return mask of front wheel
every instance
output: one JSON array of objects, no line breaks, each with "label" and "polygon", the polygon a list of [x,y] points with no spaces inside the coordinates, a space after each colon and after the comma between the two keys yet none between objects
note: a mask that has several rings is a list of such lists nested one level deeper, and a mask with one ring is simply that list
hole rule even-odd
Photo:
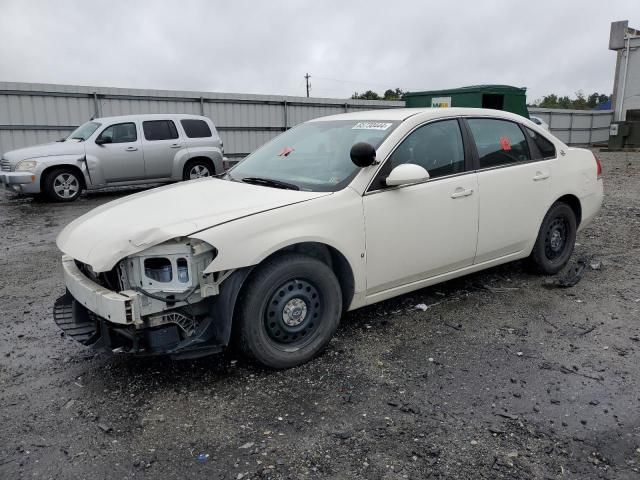
[{"label": "front wheel", "polygon": [[48,173],[44,180],[43,189],[46,196],[51,200],[58,202],[68,202],[73,201],[78,198],[82,190],[82,181],[79,174],[74,170],[67,168],[57,168]]},{"label": "front wheel", "polygon": [[249,280],[239,300],[238,313],[240,347],[248,355],[264,366],[277,369],[290,368],[307,362],[325,348],[338,326],[342,310],[342,296],[339,282],[331,269],[319,260],[299,254],[284,254],[273,258],[260,265]]},{"label": "front wheel", "polygon": [[571,207],[565,203],[557,202],[551,206],[544,218],[535,244],[529,259],[535,270],[543,274],[552,275],[560,271],[567,263],[574,249],[577,229],[577,223],[575,214]]}]

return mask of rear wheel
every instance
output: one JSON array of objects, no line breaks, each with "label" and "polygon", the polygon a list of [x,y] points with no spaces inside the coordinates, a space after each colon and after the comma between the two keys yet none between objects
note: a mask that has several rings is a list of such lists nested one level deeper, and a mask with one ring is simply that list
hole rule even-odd
[{"label": "rear wheel", "polygon": [[192,180],[194,179],[212,176],[215,172],[213,166],[209,161],[202,159],[190,160],[185,166],[183,173],[183,180]]},{"label": "rear wheel", "polygon": [[249,280],[239,300],[238,314],[240,345],[243,351],[262,365],[275,369],[289,368],[305,363],[325,348],[337,328],[342,310],[342,296],[339,283],[332,270],[324,263],[314,258],[296,254],[283,254],[268,260],[258,268]]},{"label": "rear wheel", "polygon": [[73,201],[78,198],[82,190],[82,180],[79,173],[74,170],[67,168],[58,168],[49,172],[44,180],[43,189],[46,196],[51,200],[58,202],[68,202]]},{"label": "rear wheel", "polygon": [[567,263],[574,249],[577,227],[577,223],[575,214],[570,206],[561,202],[556,202],[548,211],[543,221],[535,244],[529,259],[535,270],[541,273],[551,275],[561,270]]}]

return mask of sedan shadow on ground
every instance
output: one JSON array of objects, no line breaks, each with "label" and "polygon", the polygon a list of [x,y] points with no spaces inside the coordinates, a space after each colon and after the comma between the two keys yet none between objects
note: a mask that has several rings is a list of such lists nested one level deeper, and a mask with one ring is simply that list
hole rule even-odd
[{"label": "sedan shadow on ground", "polygon": [[[448,314],[448,306],[454,302],[460,302],[475,294],[509,291],[524,288],[530,283],[543,283],[545,277],[530,274],[524,261],[516,261],[412,292],[346,313],[342,317],[336,336],[344,347],[348,345],[350,349],[357,349],[361,334],[393,334],[394,319],[407,314],[421,315],[427,319],[423,324],[424,329],[461,329],[460,319]],[[276,375],[279,371],[264,368],[245,358],[232,343],[225,352],[191,360],[173,360],[167,356],[138,357],[97,352],[95,356],[111,366],[113,375],[109,379],[109,388],[114,388],[113,382],[123,381],[123,386],[130,381],[132,376],[139,378],[152,375],[157,389],[166,386],[175,387],[182,382],[191,385],[193,381],[206,380],[209,386],[230,377],[240,378],[258,373],[262,376]],[[334,352],[334,341],[327,348],[318,358],[311,360],[307,366]],[[290,370],[309,368],[304,365]],[[454,337],[449,337],[452,343],[458,340]]]}]

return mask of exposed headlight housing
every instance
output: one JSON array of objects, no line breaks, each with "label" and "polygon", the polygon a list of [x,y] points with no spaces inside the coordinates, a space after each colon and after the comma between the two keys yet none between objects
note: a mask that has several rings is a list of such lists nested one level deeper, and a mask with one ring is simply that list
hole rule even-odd
[{"label": "exposed headlight housing", "polygon": [[19,171],[34,172],[37,166],[37,161],[33,160],[24,160],[19,162],[18,162],[15,168],[15,171]]},{"label": "exposed headlight housing", "polygon": [[149,292],[180,293],[199,287],[203,277],[202,273],[214,258],[217,252],[213,247],[197,239],[186,239],[182,238],[166,242],[129,257],[121,262],[121,266],[126,274],[127,280],[131,289],[141,288]]}]

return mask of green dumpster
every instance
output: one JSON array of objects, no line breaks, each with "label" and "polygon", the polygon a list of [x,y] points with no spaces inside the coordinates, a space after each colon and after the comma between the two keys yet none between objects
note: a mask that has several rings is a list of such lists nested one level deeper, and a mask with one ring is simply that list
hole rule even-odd
[{"label": "green dumpster", "polygon": [[526,88],[521,88],[505,85],[478,85],[453,89],[417,92],[407,92],[404,97],[407,107],[462,107],[485,108],[509,111],[529,118],[526,102]]}]

